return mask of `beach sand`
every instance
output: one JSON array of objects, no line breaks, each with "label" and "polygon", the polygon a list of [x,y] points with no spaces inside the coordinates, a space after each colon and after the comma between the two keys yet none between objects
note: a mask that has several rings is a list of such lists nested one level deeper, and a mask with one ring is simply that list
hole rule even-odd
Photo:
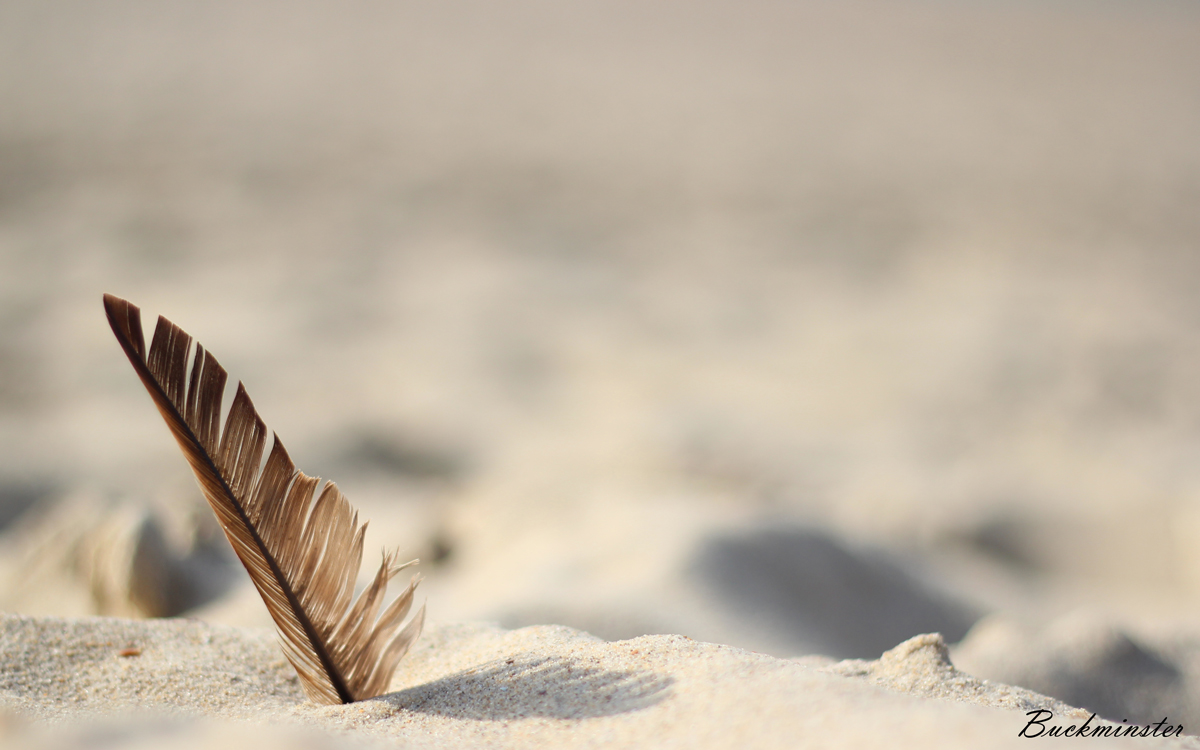
[{"label": "beach sand", "polygon": [[[1043,3],[1019,0],[591,2],[224,0],[187,4],[142,0],[7,0],[0,4],[0,594],[5,742],[33,747],[185,745],[324,746],[987,746],[1015,742],[1033,691],[1114,721],[1200,724],[1200,109],[1200,10],[1172,0]],[[335,480],[369,525],[364,569],[373,570],[381,547],[419,558],[430,625],[385,698],[339,709],[305,705],[272,643],[267,615],[103,318],[106,291],[173,320],[218,357],[306,473]]]},{"label": "beach sand", "polygon": [[[320,706],[304,701],[294,676],[266,631],[212,626],[188,620],[136,621],[103,618],[63,619],[4,616],[0,689],[6,747],[273,747],[296,741],[300,747],[368,747],[461,748],[484,747],[726,748],[859,747],[1010,747],[1029,741],[1017,737],[1032,710],[1052,710],[1055,724],[1082,724],[1090,714],[1027,690],[976,680],[953,669],[939,636],[915,637],[873,661],[787,660],[676,636],[648,636],[612,643],[562,626],[539,626],[507,631],[488,624],[432,625],[384,696],[344,706]],[[1197,741],[1139,739],[1105,741],[1114,746],[1198,747]]]}]

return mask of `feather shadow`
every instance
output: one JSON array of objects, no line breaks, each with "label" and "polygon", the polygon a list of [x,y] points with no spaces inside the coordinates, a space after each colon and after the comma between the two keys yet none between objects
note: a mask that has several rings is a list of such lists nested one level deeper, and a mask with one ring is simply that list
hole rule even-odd
[{"label": "feather shadow", "polygon": [[569,658],[524,655],[479,666],[424,684],[375,698],[404,710],[472,720],[502,721],[531,717],[566,719],[594,718],[638,711],[654,706],[671,696],[675,678],[660,675],[648,670],[606,670]]}]

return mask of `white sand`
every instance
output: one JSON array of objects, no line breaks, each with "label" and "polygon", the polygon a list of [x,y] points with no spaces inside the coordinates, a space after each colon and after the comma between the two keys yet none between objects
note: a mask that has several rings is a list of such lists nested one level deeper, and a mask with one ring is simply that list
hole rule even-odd
[{"label": "white sand", "polygon": [[[384,545],[421,558],[434,622],[562,623],[613,641],[647,634],[682,633],[608,644],[566,630],[434,625],[386,700],[331,710],[303,705],[267,634],[172,622],[4,620],[4,730],[15,745],[100,744],[88,721],[118,721],[117,746],[295,747],[294,730],[321,746],[401,739],[413,745],[985,746],[1012,742],[1031,694],[993,684],[1014,683],[1117,718],[1193,717],[1200,702],[1200,304],[1196,174],[1200,174],[1200,7],[1172,0],[1037,3],[1024,0],[814,0],[800,3],[699,0],[687,8],[629,0],[256,1],[4,0],[0,15],[0,610],[48,616],[179,614],[246,628],[265,622],[173,443],[105,326],[99,295],[117,292],[193,332],[242,381],[301,469],[336,480],[370,523],[368,564]],[[919,640],[878,662],[780,661],[804,653],[872,659],[912,636],[941,631],[984,684],[950,669],[938,644]],[[200,717],[156,724],[145,712]],[[1081,607],[1098,627],[1061,618]],[[278,721],[247,740],[246,725]]]},{"label": "white sand", "polygon": [[[957,672],[945,660],[945,647],[935,635],[912,639],[875,662],[826,663],[820,660],[786,660],[675,636],[649,636],[611,644],[566,627],[543,626],[507,631],[483,624],[432,625],[384,697],[345,706],[318,706],[305,701],[267,631],[212,626],[187,620],[133,621],[106,618],[64,619],[5,616],[2,621],[0,688],[8,747],[133,747],[185,737],[202,748],[264,747],[302,737],[321,746],[362,747],[378,741],[410,747],[606,747],[788,748],[799,747],[1017,747],[1025,711],[1047,707],[1066,723],[1083,721],[1088,714],[1031,692],[980,681]],[[1193,738],[1184,743],[1139,739],[1137,747],[1200,746]],[[138,655],[120,655],[133,647]]]}]

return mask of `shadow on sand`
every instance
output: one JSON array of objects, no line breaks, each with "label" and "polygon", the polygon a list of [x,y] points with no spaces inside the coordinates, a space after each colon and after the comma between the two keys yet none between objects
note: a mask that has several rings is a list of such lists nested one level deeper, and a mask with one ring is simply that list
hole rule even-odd
[{"label": "shadow on sand", "polygon": [[674,679],[645,670],[608,671],[573,659],[524,655],[476,667],[415,687],[376,698],[402,709],[456,718],[495,721],[534,717],[569,719],[593,718],[637,711],[656,705],[670,696]]},{"label": "shadow on sand", "polygon": [[875,658],[896,644],[921,633],[941,632],[950,643],[961,639],[981,613],[936,588],[893,557],[880,551],[855,547],[822,530],[813,528],[774,528],[708,539],[693,562],[692,572],[740,616],[754,621],[799,653],[819,653],[838,658]]}]

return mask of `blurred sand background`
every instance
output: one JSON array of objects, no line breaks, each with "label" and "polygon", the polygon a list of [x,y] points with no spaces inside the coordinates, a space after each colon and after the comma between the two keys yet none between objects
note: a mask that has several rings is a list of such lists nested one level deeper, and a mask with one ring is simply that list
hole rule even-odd
[{"label": "blurred sand background", "polygon": [[[1056,654],[1084,640],[1124,644],[1180,685],[1200,658],[1200,169],[1200,8],[1189,2],[535,2],[36,2],[0,3],[0,506],[3,609],[36,614],[183,614],[239,625],[267,622],[211,526],[185,464],[106,326],[99,298],[109,291],[175,321],[217,355],[305,471],[336,480],[371,523],[368,564],[384,544],[423,558],[430,620],[573,625],[609,639],[670,632],[775,654],[873,658],[911,635],[937,630],[955,643],[983,616],[973,652],[983,674],[1019,625]],[[1028,684],[1080,706],[1079,695]]]}]

